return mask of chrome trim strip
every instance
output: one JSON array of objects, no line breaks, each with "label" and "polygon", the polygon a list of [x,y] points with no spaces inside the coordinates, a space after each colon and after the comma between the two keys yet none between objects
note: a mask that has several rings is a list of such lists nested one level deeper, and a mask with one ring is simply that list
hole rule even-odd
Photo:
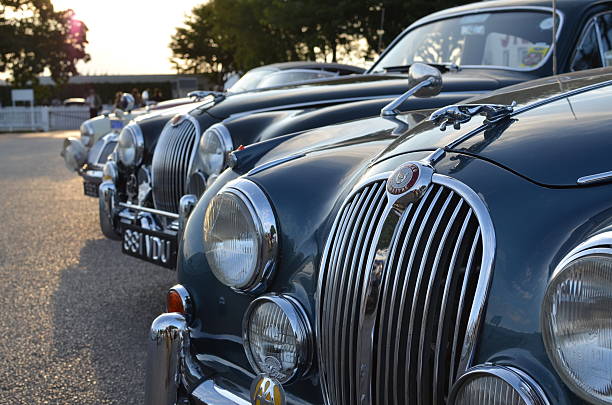
[{"label": "chrome trim strip", "polygon": [[[513,11],[540,11],[546,13],[552,14],[554,11],[552,7],[536,6],[519,6],[511,7],[507,6],[505,7],[491,7],[474,10],[451,12],[442,11],[431,16],[427,16],[419,20],[412,24],[393,40],[385,50],[379,57],[378,60],[365,74],[381,73],[383,70],[375,71],[373,70],[379,63],[389,50],[390,50],[411,31],[425,25],[443,20],[468,15],[494,12]],[[538,65],[534,68],[530,69],[524,69],[504,67],[480,65],[473,65],[459,66],[462,68],[474,68],[497,69],[516,71],[535,71],[544,65],[549,60],[552,48],[547,54],[545,59]],[[557,9],[557,13],[559,17],[559,24],[557,28],[557,41],[558,41],[564,24],[565,18],[564,13]]]},{"label": "chrome trim strip", "polygon": [[167,217],[175,219],[179,219],[179,215],[174,213],[164,211],[146,207],[135,205],[129,202],[119,202],[119,206],[130,209],[138,211],[147,212],[153,214]]},{"label": "chrome trim strip", "polygon": [[297,154],[274,160],[257,166],[246,173],[246,176],[250,176],[258,173],[268,169],[269,168],[274,167],[286,162],[300,158],[305,156],[305,154]]},{"label": "chrome trim strip", "polygon": [[466,371],[459,379],[454,386],[452,391],[449,396],[448,405],[454,405],[460,388],[469,381],[480,376],[492,376],[502,380],[512,387],[526,405],[551,405],[543,390],[536,381],[523,371],[514,367],[498,365],[485,364],[476,366]]},{"label": "chrome trim strip", "polygon": [[584,185],[596,183],[604,182],[608,181],[612,179],[612,171],[607,171],[609,172],[604,172],[596,174],[581,177],[577,180],[577,184]]}]

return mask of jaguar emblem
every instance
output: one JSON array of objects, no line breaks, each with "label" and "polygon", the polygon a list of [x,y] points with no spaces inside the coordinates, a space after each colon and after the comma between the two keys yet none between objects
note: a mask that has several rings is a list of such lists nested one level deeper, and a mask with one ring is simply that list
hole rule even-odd
[{"label": "jaguar emblem", "polygon": [[419,179],[420,173],[419,167],[415,164],[411,163],[406,163],[395,170],[389,179],[387,185],[387,190],[390,194],[399,195],[404,193],[414,186],[418,179]]},{"label": "jaguar emblem", "polygon": [[259,375],[254,381],[251,387],[251,392],[250,397],[252,405],[285,405],[285,394],[282,385],[274,379],[265,375]]}]

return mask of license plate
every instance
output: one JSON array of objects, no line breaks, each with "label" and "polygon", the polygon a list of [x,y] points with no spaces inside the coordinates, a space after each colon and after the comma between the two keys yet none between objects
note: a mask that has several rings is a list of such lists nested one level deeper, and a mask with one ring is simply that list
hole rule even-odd
[{"label": "license plate", "polygon": [[92,182],[84,181],[83,185],[84,187],[84,194],[91,197],[98,198],[98,192],[99,184],[94,183]]},{"label": "license plate", "polygon": [[177,253],[177,245],[176,236],[145,229],[135,226],[126,224],[122,224],[122,253],[139,258],[167,268],[175,268]]}]

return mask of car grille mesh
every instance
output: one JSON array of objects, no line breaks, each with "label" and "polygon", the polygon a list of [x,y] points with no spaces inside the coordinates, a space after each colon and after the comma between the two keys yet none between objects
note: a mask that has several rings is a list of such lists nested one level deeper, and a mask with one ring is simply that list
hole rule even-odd
[{"label": "car grille mesh", "polygon": [[195,124],[190,119],[185,119],[176,126],[168,124],[163,130],[158,140],[152,160],[152,172],[153,184],[152,191],[155,208],[165,211],[177,213],[180,199],[186,192],[186,185],[189,167],[198,132]]},{"label": "car grille mesh", "polygon": [[[322,378],[328,404],[360,404],[364,390],[363,373],[368,376],[370,402],[376,404],[444,404],[450,388],[457,376],[470,315],[483,261],[483,238],[479,221],[472,206],[461,196],[460,192],[446,185],[432,183],[421,199],[402,208],[387,206],[386,180],[369,183],[354,193],[340,211],[325,252],[319,288],[320,295],[318,323]],[[364,313],[373,313],[373,328],[363,328]],[[368,353],[363,357],[363,338],[372,342]]]}]

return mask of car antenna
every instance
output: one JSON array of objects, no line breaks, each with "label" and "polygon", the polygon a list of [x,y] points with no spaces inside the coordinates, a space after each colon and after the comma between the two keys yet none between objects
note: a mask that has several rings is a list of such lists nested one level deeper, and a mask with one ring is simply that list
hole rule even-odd
[{"label": "car antenna", "polygon": [[552,42],[553,50],[552,61],[552,65],[553,75],[558,75],[557,66],[557,9],[557,0],[552,0],[552,37],[553,35]]}]

